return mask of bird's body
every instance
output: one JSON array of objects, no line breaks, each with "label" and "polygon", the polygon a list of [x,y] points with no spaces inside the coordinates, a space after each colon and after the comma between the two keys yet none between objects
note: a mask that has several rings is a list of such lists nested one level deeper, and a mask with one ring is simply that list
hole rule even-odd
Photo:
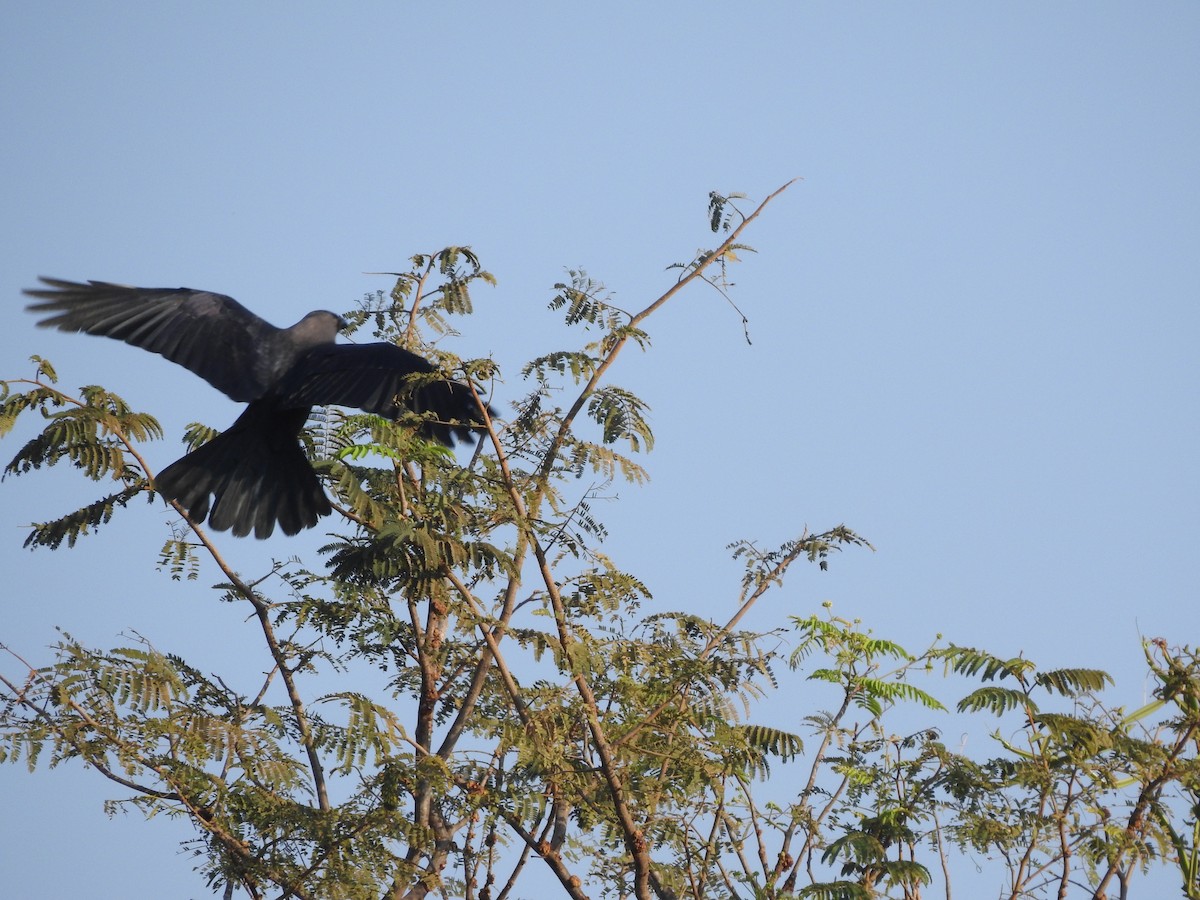
[{"label": "bird's body", "polygon": [[443,379],[420,384],[398,400],[410,376],[435,372],[428,360],[391,344],[340,345],[335,342],[344,320],[330,311],[313,311],[289,328],[278,329],[226,295],[188,289],[139,288],[94,281],[83,283],[41,278],[46,287],[25,292],[38,300],[28,308],[44,316],[39,326],[112,337],[158,354],[191,370],[232,399],[250,404],[229,429],[160,472],[153,486],[165,499],[177,501],[197,523],[207,520],[213,529],[266,537],[278,526],[289,536],[311,526],[333,509],[297,439],[314,406],[334,405],[354,407],[395,419],[404,408],[434,415],[422,426],[426,435],[452,446],[455,438],[471,440],[473,426],[481,422],[481,409],[466,385]]}]

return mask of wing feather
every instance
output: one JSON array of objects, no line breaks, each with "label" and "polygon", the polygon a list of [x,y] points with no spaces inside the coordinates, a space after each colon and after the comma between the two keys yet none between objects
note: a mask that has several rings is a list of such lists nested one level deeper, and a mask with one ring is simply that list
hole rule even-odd
[{"label": "wing feather", "polygon": [[114,338],[158,354],[194,372],[233,399],[244,402],[258,398],[270,385],[262,383],[261,354],[279,330],[228,296],[185,288],[139,288],[97,281],[82,283],[42,277],[45,288],[25,290],[26,294],[36,299],[27,309],[44,317],[37,325],[67,332],[82,332]]},{"label": "wing feather", "polygon": [[461,383],[445,379],[417,385],[410,383],[411,376],[435,373],[435,367],[422,357],[390,343],[325,345],[313,348],[300,357],[279,387],[285,403],[300,405],[334,405],[361,409],[390,418],[397,418],[404,408],[419,414],[432,413],[434,418],[422,429],[427,436],[453,447],[456,438],[466,441],[473,439],[472,426],[482,422],[480,412],[470,389]]}]

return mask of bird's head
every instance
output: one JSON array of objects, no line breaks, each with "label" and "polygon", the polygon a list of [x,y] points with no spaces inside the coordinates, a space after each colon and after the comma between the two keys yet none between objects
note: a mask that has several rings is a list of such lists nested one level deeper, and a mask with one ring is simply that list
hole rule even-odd
[{"label": "bird's head", "polygon": [[297,346],[311,346],[327,343],[333,343],[341,330],[346,327],[346,321],[338,314],[325,310],[317,310],[307,314],[297,323],[289,329]]}]

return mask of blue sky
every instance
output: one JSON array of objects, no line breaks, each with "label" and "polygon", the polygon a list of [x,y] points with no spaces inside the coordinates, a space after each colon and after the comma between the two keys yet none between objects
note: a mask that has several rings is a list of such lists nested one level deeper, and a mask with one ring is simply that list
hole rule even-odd
[{"label": "blue sky", "polygon": [[[346,308],[414,253],[469,243],[498,279],[454,348],[465,355],[493,355],[507,374],[497,402],[521,397],[520,365],[571,340],[545,306],[565,268],[583,266],[629,308],[642,306],[671,283],[666,267],[710,240],[703,214],[710,189],[759,197],[799,175],[747,236],[758,251],[733,273],[752,340],[716,293],[693,290],[650,321],[653,351],[623,360],[613,378],[651,403],[658,446],[645,460],[654,481],[604,506],[613,558],[648,581],[659,606],[725,618],[733,608],[739,571],[722,548],[742,536],[770,544],[845,521],[878,548],[837,557],[828,574],[804,569],[747,624],[764,628],[822,603],[918,650],[935,635],[1047,664],[1102,666],[1118,676],[1117,702],[1141,703],[1140,634],[1196,644],[1200,431],[1196,392],[1200,281],[1200,4],[919,4],[303,4],[8,3],[0,30],[0,293],[0,378],[29,374],[29,354],[49,356],[67,386],[100,382],[163,420],[170,438],[149,451],[160,467],[175,457],[187,421],[232,422],[237,408],[184,370],[115,342],[37,331],[19,293],[40,274],[224,291],[281,326],[315,307]],[[153,567],[168,516],[145,505],[71,552],[23,552],[24,523],[78,506],[90,492],[71,472],[54,470],[0,484],[0,554],[7,576],[0,639],[36,659],[60,627],[106,647],[134,629],[215,669],[257,649],[240,616],[201,585],[181,592]],[[100,779],[68,770],[33,775],[3,770],[5,875],[23,897],[57,896],[56,882],[88,871],[94,897],[206,895],[170,827],[102,816]],[[251,571],[320,540],[224,542],[235,563]]]}]

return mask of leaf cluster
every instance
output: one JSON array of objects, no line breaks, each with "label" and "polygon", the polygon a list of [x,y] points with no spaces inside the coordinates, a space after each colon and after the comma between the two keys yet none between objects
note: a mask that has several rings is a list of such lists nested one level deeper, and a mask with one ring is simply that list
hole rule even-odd
[{"label": "leaf cluster", "polygon": [[0,382],[0,438],[11,432],[20,417],[39,413],[44,423],[40,431],[23,445],[4,468],[3,477],[24,475],[65,461],[92,481],[116,481],[121,486],[73,511],[46,522],[33,524],[24,546],[57,549],[64,541],[71,547],[81,537],[110,522],[115,512],[141,493],[150,496],[149,479],[135,445],[162,437],[162,428],[153,416],[135,411],[120,397],[97,386],[83,386],[75,397],[56,388],[57,376],[49,361],[34,356],[37,372],[33,379],[16,379]]}]

